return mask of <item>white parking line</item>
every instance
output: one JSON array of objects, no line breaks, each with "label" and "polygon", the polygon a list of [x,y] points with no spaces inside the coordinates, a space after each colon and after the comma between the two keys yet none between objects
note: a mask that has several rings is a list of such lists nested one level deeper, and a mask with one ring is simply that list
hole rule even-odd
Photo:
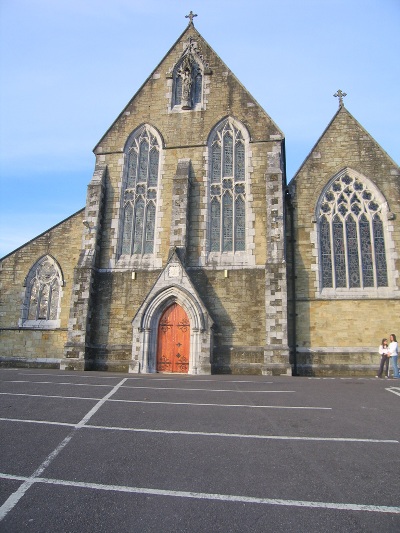
[{"label": "white parking line", "polygon": [[[223,389],[193,388],[171,387],[161,387],[136,385],[132,386],[126,385],[120,388],[135,389],[147,389],[154,390],[177,391],[185,391],[223,392],[227,392],[244,394],[251,393],[294,393],[297,391],[289,390],[245,390]],[[24,383],[58,385],[84,386],[87,387],[112,387],[112,384],[93,384],[85,383],[63,382],[33,381],[27,380],[0,380],[1,383]]]},{"label": "white parking line", "polygon": [[215,392],[224,392],[245,394],[262,393],[294,393],[297,391],[289,390],[245,390],[223,389],[218,389],[196,388],[192,388],[170,387],[161,387],[139,386],[124,386],[121,388],[134,389],[147,389],[154,390],[177,391],[202,391],[210,393]]},{"label": "white parking line", "polygon": [[73,397],[57,395],[48,395],[38,394],[20,393],[0,392],[0,395],[19,396],[33,397],[46,398],[51,398],[70,399],[98,401],[102,399],[101,398],[89,397],[79,397],[75,396]]},{"label": "white parking line", "polygon": [[[275,435],[242,434],[234,433],[210,432],[201,432],[181,430],[152,429],[146,428],[139,428],[112,426],[103,426],[86,424],[83,429],[88,429],[118,431],[140,433],[152,433],[178,435],[184,435],[197,436],[252,439],[269,440],[285,440],[308,441],[331,442],[373,443],[386,444],[399,444],[399,440],[387,439],[355,438],[347,437],[315,437]],[[55,425],[73,427],[78,427],[78,424],[36,420],[5,418],[0,418],[0,421],[9,422],[25,423],[49,425]]]},{"label": "white parking line", "polygon": [[309,410],[332,410],[332,407],[298,406],[283,406],[263,405],[241,404],[227,404],[205,403],[174,402],[169,402],[137,400],[111,399],[110,402],[140,403],[151,404],[174,405],[202,406],[213,407],[225,407],[230,408],[235,407],[239,408],[264,409],[286,409]]},{"label": "white parking line", "polygon": [[76,427],[76,424],[72,423],[68,423],[53,421],[32,420],[30,419],[20,419],[10,418],[0,417],[0,421],[11,422],[30,423],[34,424],[53,425],[72,427]]},{"label": "white parking line", "polygon": [[[279,406],[267,405],[233,404],[200,403],[180,402],[166,402],[158,401],[136,400],[114,399],[110,399],[107,401],[114,402],[148,404],[177,405],[193,406],[222,407],[232,408],[233,407],[239,408],[264,409],[284,409],[307,410],[332,410],[331,407],[301,406]],[[0,392],[0,395],[21,396],[33,397],[50,398],[70,399],[77,400],[91,400],[96,401],[101,399],[99,398],[77,397],[73,397],[57,395],[46,395],[22,393],[16,393]]]},{"label": "white parking line", "polygon": [[[87,375],[73,375],[66,373],[60,374],[48,373],[18,372],[18,375],[29,376],[41,376],[64,377],[62,378],[71,377],[76,377],[80,379],[97,379],[101,380],[112,379],[116,381],[121,377],[119,376],[102,376],[94,375],[90,373]],[[7,370],[11,370],[13,369],[9,369]]]},{"label": "white parking line", "polygon": [[[110,485],[84,482],[53,479],[36,477],[31,483],[39,483],[96,490],[160,496],[219,501],[281,506],[352,511],[378,512],[379,513],[400,514],[400,507],[390,506],[366,505],[362,504],[293,500],[262,498],[233,495],[166,490],[141,487]],[[0,473],[0,477],[7,479],[30,482],[32,478],[24,478]]]},{"label": "white parking line", "polygon": [[113,386],[112,384],[95,384],[85,383],[63,382],[54,382],[42,381],[20,380],[0,380],[1,383],[18,383],[41,384],[46,384],[59,386],[60,385],[84,386],[87,387],[107,387],[109,388]]},{"label": "white parking line", "polygon": [[386,388],[387,391],[397,395],[400,396],[400,387],[389,387],[391,388]]},{"label": "white parking line", "polygon": [[13,509],[25,493],[53,460],[71,440],[74,435],[97,411],[125,382],[127,378],[125,378],[116,385],[108,394],[98,401],[98,403],[93,407],[61,442],[48,456],[29,478],[12,494],[9,497],[0,508],[0,521],[6,516],[11,509]]},{"label": "white parking line", "polygon": [[[131,377],[125,378],[129,381],[140,380],[173,381],[181,381],[186,378],[189,382],[214,382],[219,380],[217,379],[199,379],[187,374],[180,374],[178,378],[176,377],[162,377],[158,374],[148,374],[138,377]],[[37,376],[44,376],[69,377],[75,377],[74,375],[66,373],[60,374],[44,373],[22,372],[18,372],[18,375]],[[101,376],[90,374],[75,376],[83,379],[112,379],[116,380],[120,377],[112,376]],[[223,383],[255,383],[251,380],[223,380]],[[257,384],[273,384],[273,381],[257,381]],[[12,371],[16,369],[2,369],[0,370]],[[285,375],[279,377],[291,377]]]}]

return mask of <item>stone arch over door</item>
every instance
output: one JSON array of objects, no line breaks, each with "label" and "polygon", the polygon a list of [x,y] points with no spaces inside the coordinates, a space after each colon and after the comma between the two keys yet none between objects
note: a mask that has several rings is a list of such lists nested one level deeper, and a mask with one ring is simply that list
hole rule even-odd
[{"label": "stone arch over door", "polygon": [[148,297],[133,320],[133,338],[131,372],[140,373],[152,373],[157,372],[157,354],[158,332],[161,317],[168,308],[175,303],[183,309],[187,316],[190,326],[190,340],[188,374],[211,374],[212,332],[213,322],[203,304],[196,295],[179,286],[171,286]]}]

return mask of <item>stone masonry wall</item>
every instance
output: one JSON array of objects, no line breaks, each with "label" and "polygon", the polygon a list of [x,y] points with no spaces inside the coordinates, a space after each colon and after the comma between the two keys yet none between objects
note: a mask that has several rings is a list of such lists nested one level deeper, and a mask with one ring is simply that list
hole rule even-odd
[{"label": "stone masonry wall", "polygon": [[[73,270],[79,256],[84,214],[82,210],[26,244],[0,261],[0,364],[18,364],[45,365],[57,366],[66,340],[70,301],[73,278]],[[25,292],[24,281],[31,267],[42,257],[47,254],[51,255],[58,263],[62,271],[64,283],[61,300],[60,328],[55,330],[49,329],[36,329],[20,327],[17,323],[21,317],[21,309]]]},{"label": "stone masonry wall", "polygon": [[[398,333],[400,308],[400,285],[399,281],[400,257],[396,250],[400,250],[400,171],[396,165],[345,108],[341,108],[290,185],[294,199],[296,254],[296,276],[297,342],[298,362],[305,373],[351,372],[356,373],[375,372],[378,361],[376,353],[383,336],[388,336],[392,332]],[[317,276],[317,262],[315,209],[322,190],[332,177],[345,167],[352,169],[373,181],[388,201],[391,220],[386,221],[392,241],[392,248],[387,241],[387,259],[390,278],[394,281],[394,286],[381,291],[376,297],[336,295],[328,298],[320,294]],[[373,353],[376,360],[370,359]],[[352,363],[357,367],[350,369]]]},{"label": "stone masonry wall", "polygon": [[[282,138],[282,133],[193,27],[189,27],[169,53],[161,62],[96,147],[97,164],[107,165],[109,175],[106,186],[106,210],[104,216],[104,232],[102,236],[100,268],[115,268],[120,212],[120,197],[124,165],[123,149],[129,136],[140,124],[148,123],[158,130],[165,144],[162,151],[160,188],[162,192],[159,207],[160,228],[156,235],[156,245],[158,249],[157,264],[160,268],[168,259],[172,198],[172,181],[180,159],[190,159],[191,165],[190,232],[188,247],[189,260],[192,265],[204,250],[205,234],[205,200],[204,177],[207,173],[206,156],[207,139],[213,127],[226,116],[233,116],[247,127],[250,133],[250,151],[254,152],[252,164],[252,187],[265,189],[264,178],[266,169],[267,153],[274,149],[274,144]],[[206,91],[202,109],[177,112],[170,110],[170,91],[168,74],[180,57],[190,36],[197,41],[205,60],[209,65],[212,73],[204,74]],[[265,263],[265,240],[258,238],[256,256],[259,266]],[[254,225],[259,229],[265,224],[266,214],[259,209]],[[262,229],[257,233],[262,235]]]}]

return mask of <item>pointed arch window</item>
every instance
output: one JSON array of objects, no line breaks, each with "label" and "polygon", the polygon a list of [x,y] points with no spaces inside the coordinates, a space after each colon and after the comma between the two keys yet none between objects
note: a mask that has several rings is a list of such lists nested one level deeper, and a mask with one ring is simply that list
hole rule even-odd
[{"label": "pointed arch window", "polygon": [[125,179],[125,187],[123,191],[123,211],[121,249],[121,255],[137,255],[152,254],[154,250],[154,241],[159,167],[160,147],[157,139],[148,126],[143,126],[134,136],[127,149],[127,173]]},{"label": "pointed arch window", "polygon": [[202,68],[191,53],[186,53],[173,70],[173,99],[172,106],[179,106],[183,109],[189,110],[195,108],[197,104],[200,104],[202,100],[203,76]]},{"label": "pointed arch window", "polygon": [[388,287],[387,261],[386,259],[382,201],[380,202],[370,186],[362,180],[347,173],[343,173],[335,179],[324,193],[320,201],[318,217],[319,243],[322,288],[343,289],[362,289]]},{"label": "pointed arch window", "polygon": [[26,289],[21,321],[23,326],[58,326],[57,322],[59,318],[62,278],[61,271],[55,260],[51,257],[46,255],[34,264],[30,270],[25,281]]},{"label": "pointed arch window", "polygon": [[236,252],[245,251],[246,247],[245,231],[246,221],[245,205],[246,201],[245,164],[245,141],[242,133],[228,118],[215,131],[210,140],[210,223],[210,252]]}]

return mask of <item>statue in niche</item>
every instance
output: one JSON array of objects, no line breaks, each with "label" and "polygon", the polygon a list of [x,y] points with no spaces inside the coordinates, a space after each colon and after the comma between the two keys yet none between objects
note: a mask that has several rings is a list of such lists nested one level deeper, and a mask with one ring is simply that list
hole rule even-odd
[{"label": "statue in niche", "polygon": [[192,62],[190,55],[186,55],[182,62],[180,67],[178,73],[182,80],[182,88],[181,109],[191,109],[192,105],[191,98],[191,90],[193,81],[192,72],[193,69]]}]

